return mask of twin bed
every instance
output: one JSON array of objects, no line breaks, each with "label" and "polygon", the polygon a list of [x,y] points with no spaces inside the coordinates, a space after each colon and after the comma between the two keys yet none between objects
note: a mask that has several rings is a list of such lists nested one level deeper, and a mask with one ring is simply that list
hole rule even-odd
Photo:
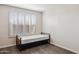
[{"label": "twin bed", "polygon": [[42,34],[28,36],[21,36],[17,35],[16,38],[16,45],[20,50],[24,50],[23,49],[32,47],[40,45],[49,43],[50,39],[50,34],[44,33],[40,33]]}]

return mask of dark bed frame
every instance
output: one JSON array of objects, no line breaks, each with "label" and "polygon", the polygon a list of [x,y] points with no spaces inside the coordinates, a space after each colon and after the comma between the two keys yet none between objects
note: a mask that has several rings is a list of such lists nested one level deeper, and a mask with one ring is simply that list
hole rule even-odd
[{"label": "dark bed frame", "polygon": [[21,39],[22,38],[18,39],[18,35],[16,35],[16,47],[21,51],[25,49],[37,46],[45,44],[49,44],[50,42],[50,34],[46,33],[40,33],[43,34],[48,34],[49,35],[49,39],[43,40],[38,41],[29,43],[23,44],[21,44]]}]

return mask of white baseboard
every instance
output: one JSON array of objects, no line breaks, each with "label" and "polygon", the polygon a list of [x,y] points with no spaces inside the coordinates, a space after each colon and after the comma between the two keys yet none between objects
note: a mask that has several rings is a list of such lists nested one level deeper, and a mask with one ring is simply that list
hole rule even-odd
[{"label": "white baseboard", "polygon": [[79,52],[78,51],[74,51],[74,50],[68,48],[58,44],[53,43],[49,43],[59,47],[63,48],[72,52],[79,54]]},{"label": "white baseboard", "polygon": [[12,44],[8,45],[0,46],[0,48],[4,48],[9,47],[16,45],[17,44]]}]

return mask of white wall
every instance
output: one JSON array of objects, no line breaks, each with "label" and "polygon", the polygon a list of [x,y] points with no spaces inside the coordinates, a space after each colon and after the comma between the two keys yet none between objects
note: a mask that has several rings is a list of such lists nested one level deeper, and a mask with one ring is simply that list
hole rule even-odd
[{"label": "white wall", "polygon": [[79,43],[79,5],[52,5],[52,8],[48,10],[44,13],[43,22],[43,30],[44,32],[48,32],[51,33],[51,44],[55,44],[56,45],[67,49],[73,51],[77,53],[79,53],[79,45],[78,47]]}]

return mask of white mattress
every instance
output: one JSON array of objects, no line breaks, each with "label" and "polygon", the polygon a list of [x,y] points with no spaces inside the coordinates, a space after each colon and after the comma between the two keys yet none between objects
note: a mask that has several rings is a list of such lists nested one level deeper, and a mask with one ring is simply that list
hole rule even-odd
[{"label": "white mattress", "polygon": [[23,44],[33,42],[43,40],[49,39],[49,35],[45,34],[38,34],[40,35],[36,35],[26,36],[19,36],[20,39],[21,37],[21,44]]}]

